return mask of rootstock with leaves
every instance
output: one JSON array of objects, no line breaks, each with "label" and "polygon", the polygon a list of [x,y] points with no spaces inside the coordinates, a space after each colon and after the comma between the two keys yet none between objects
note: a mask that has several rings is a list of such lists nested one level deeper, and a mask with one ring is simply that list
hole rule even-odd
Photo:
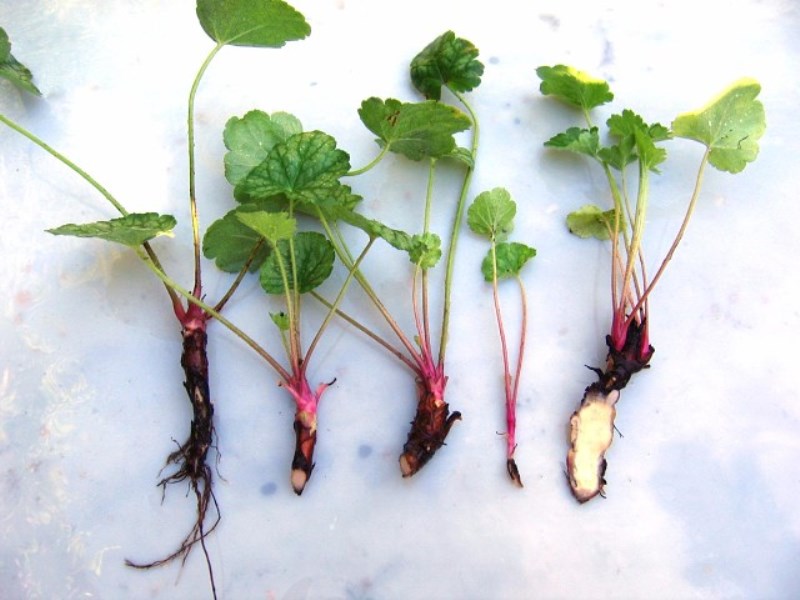
[{"label": "rootstock with leaves", "polygon": [[[472,175],[479,166],[479,118],[469,99],[479,88],[484,70],[476,46],[448,30],[411,58],[408,74],[413,91],[405,98],[370,96],[357,107],[358,118],[376,143],[374,159],[354,168],[346,151],[326,132],[304,129],[300,118],[289,113],[258,108],[229,119],[221,135],[227,152],[219,169],[230,185],[230,204],[224,216],[204,227],[201,217],[205,203],[219,202],[196,188],[195,105],[199,84],[221,50],[230,45],[277,49],[312,33],[304,16],[282,0],[197,0],[197,19],[211,41],[190,88],[187,108],[188,196],[182,200],[191,216],[193,279],[187,287],[172,278],[157,254],[173,235],[177,220],[169,214],[128,212],[123,203],[76,163],[21,124],[0,113],[0,121],[70,169],[121,215],[114,219],[49,228],[50,234],[94,238],[126,246],[163,285],[168,308],[177,320],[185,390],[193,411],[187,438],[166,459],[167,474],[157,482],[164,489],[182,482],[194,498],[195,523],[185,537],[160,559],[126,562],[142,570],[185,559],[199,545],[207,566],[211,595],[217,595],[211,558],[204,540],[221,522],[210,455],[217,445],[207,348],[217,327],[228,328],[276,374],[284,396],[294,402],[295,449],[288,476],[292,489],[300,496],[312,477],[318,432],[318,407],[325,390],[336,382],[336,360],[326,360],[327,380],[310,382],[306,374],[331,320],[342,320],[353,334],[367,337],[378,351],[387,351],[416,382],[416,409],[404,444],[397,443],[400,475],[411,478],[440,451],[461,414],[446,401],[447,380],[460,373],[445,361],[455,288],[454,273],[460,236],[465,227],[489,245],[484,260],[473,268],[491,293],[503,368],[505,464],[511,483],[523,487],[516,460],[516,407],[526,352],[528,310],[522,269],[536,254],[536,248],[510,238],[518,206],[507,189],[500,187],[477,193],[468,208]],[[766,123],[757,81],[739,80],[701,109],[678,115],[669,126],[648,122],[628,108],[607,117],[604,130],[593,119],[597,109],[615,99],[607,83],[567,65],[538,67],[541,93],[573,107],[582,123],[555,135],[543,144],[549,149],[577,153],[598,166],[608,183],[610,206],[581,206],[568,215],[564,232],[610,244],[611,317],[605,343],[609,354],[569,421],[566,464],[570,491],[581,504],[605,492],[606,454],[613,440],[616,404],[633,375],[649,367],[654,351],[650,338],[648,300],[682,238],[699,198],[706,166],[738,174],[755,158]],[[667,158],[667,147],[676,137],[697,142],[705,148],[674,242],[652,273],[644,256],[643,242],[651,179]],[[359,193],[359,176],[393,161],[409,162],[428,178],[418,195],[418,229],[408,232],[390,226]],[[222,313],[243,280],[255,276],[266,297],[254,300],[269,308],[262,313],[274,330],[274,345],[266,349]],[[374,244],[387,244],[408,259],[392,276],[407,280],[408,295],[400,305],[383,297],[361,268]],[[13,55],[8,33],[0,28],[0,75],[23,93],[42,97],[30,71]],[[501,282],[515,281],[522,315],[514,334],[502,316]],[[205,296],[201,271],[211,265],[230,276],[230,287],[215,303]],[[346,294],[361,294],[373,314],[348,314],[341,309]],[[449,190],[434,185],[442,168],[459,171],[459,182]],[[337,290],[328,297],[318,290],[337,268],[344,274]],[[321,323],[313,328],[305,317],[309,303],[325,313]],[[434,203],[452,207],[449,222],[434,222]],[[387,336],[366,326],[375,315],[386,324]],[[460,398],[466,407],[484,398]]]},{"label": "rootstock with leaves", "polygon": [[[611,205],[608,209],[594,205],[582,206],[568,215],[567,224],[571,233],[583,238],[593,238],[610,243],[611,320],[606,342],[608,353],[605,367],[594,369],[598,380],[587,387],[579,407],[569,419],[568,479],[573,496],[582,503],[604,493],[606,465],[605,454],[613,440],[616,403],[633,375],[649,367],[654,352],[649,333],[649,298],[682,239],[699,198],[707,165],[732,174],[739,173],[757,157],[759,139],[765,131],[765,109],[757,98],[761,86],[753,79],[742,79],[733,83],[703,108],[678,115],[668,127],[658,123],[647,123],[641,116],[629,109],[610,115],[606,121],[605,146],[591,112],[614,99],[608,83],[569,66],[538,67],[541,92],[573,107],[585,123],[556,135],[545,143],[546,147],[579,154],[598,164],[608,182]],[[658,167],[668,159],[665,144],[674,138],[681,138],[700,143],[704,150],[682,220],[678,224],[673,242],[655,270],[648,271],[642,244],[649,201],[650,177],[660,175]]]}]

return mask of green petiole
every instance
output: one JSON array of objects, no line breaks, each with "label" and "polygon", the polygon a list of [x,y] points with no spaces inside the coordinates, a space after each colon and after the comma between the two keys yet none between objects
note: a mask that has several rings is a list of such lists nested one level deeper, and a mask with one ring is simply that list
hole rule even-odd
[{"label": "green petiole", "polygon": [[[457,204],[453,219],[449,246],[446,259],[443,306],[441,329],[440,346],[438,360],[440,365],[444,364],[449,334],[450,315],[452,310],[452,297],[453,277],[455,262],[455,254],[462,225],[466,201],[474,170],[474,166],[468,165],[461,187]],[[460,92],[451,89],[451,91],[466,109],[472,124],[472,138],[470,151],[473,165],[476,161],[480,135],[480,129],[477,115],[470,104]]]}]

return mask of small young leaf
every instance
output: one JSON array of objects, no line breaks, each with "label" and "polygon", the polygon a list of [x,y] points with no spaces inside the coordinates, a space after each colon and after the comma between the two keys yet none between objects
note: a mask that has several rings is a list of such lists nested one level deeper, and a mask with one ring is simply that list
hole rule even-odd
[{"label": "small young leaf", "polygon": [[[604,211],[600,208],[594,205],[586,205],[569,214],[566,221],[570,232],[582,238],[588,238],[593,237],[600,240],[609,240],[614,229],[615,219],[615,210]],[[619,226],[622,227],[622,220]]]},{"label": "small young leaf", "polygon": [[636,130],[634,136],[638,158],[643,166],[650,170],[658,173],[657,166],[666,160],[666,150],[656,146],[654,141],[647,130]]},{"label": "small young leaf", "polygon": [[477,58],[479,51],[471,42],[455,36],[454,32],[449,31],[436,38],[411,61],[411,77],[413,85],[428,99],[440,100],[442,87],[445,86],[456,92],[469,92],[480,84],[484,66]]},{"label": "small young leaf", "polygon": [[569,151],[590,156],[593,158],[598,158],[599,140],[599,136],[597,126],[590,129],[584,129],[576,127],[571,127],[568,130],[553,137],[544,144],[545,146]]},{"label": "small young leaf", "polygon": [[34,95],[41,96],[41,92],[32,81],[33,77],[31,71],[17,60],[11,53],[11,44],[8,36],[4,29],[0,27],[0,77],[7,79],[21,89]]},{"label": "small young leaf", "polygon": [[509,192],[503,188],[495,188],[490,191],[485,191],[478,195],[468,209],[467,216],[468,225],[473,232],[486,237],[493,241],[504,239],[506,235],[513,230],[513,219],[516,213],[516,203],[512,200]]},{"label": "small young leaf", "polygon": [[411,262],[423,269],[428,269],[432,268],[436,265],[442,254],[441,245],[441,240],[437,234],[430,233],[412,235],[411,243],[411,247],[408,252]]},{"label": "small young leaf", "polygon": [[447,155],[442,158],[450,158],[462,163],[468,167],[472,169],[475,165],[475,160],[473,154],[469,149],[462,147],[456,147]]},{"label": "small young leaf", "polygon": [[268,241],[273,246],[279,242],[290,238],[295,234],[296,228],[296,220],[284,212],[277,212],[273,213],[265,211],[256,211],[252,212],[238,212],[237,217],[243,224],[250,228]]},{"label": "small young leaf", "polygon": [[103,239],[132,247],[136,247],[156,237],[164,235],[172,237],[172,229],[177,225],[174,216],[154,213],[133,213],[122,217],[109,220],[82,224],[66,224],[56,228],[47,230],[50,234]]},{"label": "small young leaf", "polygon": [[302,126],[299,120],[289,113],[277,112],[270,115],[259,110],[252,110],[240,118],[234,116],[226,123],[223,137],[225,146],[229,150],[224,157],[226,179],[234,186],[242,180],[257,166],[265,160],[270,150],[277,144],[285,141],[291,136],[302,132]]},{"label": "small young leaf", "polygon": [[756,99],[761,89],[759,83],[751,79],[741,79],[733,84],[706,106],[699,110],[679,115],[672,123],[673,132],[677,136],[698,141],[709,148],[709,162],[718,169],[732,173],[738,173],[757,157],[759,148],[758,143],[766,128],[764,105]]},{"label": "small young leaf", "polygon": [[323,283],[332,272],[335,255],[334,247],[327,238],[318,232],[299,232],[294,237],[291,246],[288,240],[281,240],[278,244],[278,252],[272,252],[261,268],[260,277],[261,286],[268,294],[284,294],[284,288],[278,254],[282,261],[288,281],[289,288],[294,289],[292,274],[291,248],[294,248],[295,267],[297,274],[297,291],[302,294],[311,291]]},{"label": "small young leaf", "polygon": [[638,129],[644,129],[646,125],[642,117],[631,110],[625,109],[622,113],[612,115],[607,119],[606,123],[609,129],[609,133],[618,137],[622,137],[633,134]]},{"label": "small young leaf", "polygon": [[552,67],[546,66],[539,67],[536,72],[541,80],[540,90],[543,95],[553,95],[565,102],[584,110],[588,110],[611,101],[614,97],[609,88],[608,84],[603,80],[594,78],[586,73],[565,65],[557,65]]},{"label": "small young leaf", "polygon": [[301,13],[281,0],[198,0],[196,10],[198,18],[203,29],[213,40],[222,45],[228,45],[262,47],[282,47],[286,42],[302,39],[310,34],[310,27]]},{"label": "small young leaf", "polygon": [[627,136],[619,140],[617,144],[610,146],[600,148],[597,153],[598,159],[616,169],[621,171],[629,164],[635,161],[637,157],[635,149],[636,143],[634,136]]},{"label": "small young leaf", "polygon": [[[516,242],[504,242],[496,245],[495,249],[497,264],[497,279],[500,280],[518,276],[520,271],[527,262],[536,255],[536,250],[524,244]],[[492,254],[491,248],[482,262],[481,269],[485,281],[490,282],[494,281],[494,268],[492,262]]]},{"label": "small young leaf", "polygon": [[671,135],[669,129],[658,123],[650,125],[645,122],[641,116],[629,109],[625,109],[619,114],[615,114],[608,118],[607,125],[611,134],[620,138],[632,135],[637,131],[645,132],[654,142],[659,142],[668,140]]},{"label": "small young leaf", "polygon": [[670,139],[671,135],[669,129],[658,123],[650,125],[645,122],[642,117],[627,108],[622,113],[613,115],[607,120],[608,132],[620,140],[616,145],[601,149],[598,153],[599,158],[613,167],[620,170],[638,158],[646,168],[658,172],[656,167],[666,159],[666,150],[655,146],[655,143]]},{"label": "small young leaf", "polygon": [[349,154],[337,148],[335,138],[318,131],[313,131],[293,135],[284,142],[275,145],[264,160],[236,185],[235,192],[237,199],[264,199],[282,195],[290,200],[311,206],[335,204],[353,207],[361,198],[353,195],[348,187],[340,183],[339,179],[350,170]]},{"label": "small young leaf", "polygon": [[438,158],[452,154],[457,146],[453,135],[472,126],[470,119],[456,108],[432,100],[415,103],[403,103],[394,99],[383,100],[374,97],[363,101],[358,113],[365,126],[379,137],[378,143],[382,146],[388,146],[391,151],[401,154],[412,160],[420,160],[424,158]]},{"label": "small young leaf", "polygon": [[[256,206],[245,205],[231,211],[210,225],[203,238],[202,247],[204,256],[215,261],[216,267],[225,272],[236,273],[240,271],[250,257],[256,245],[262,241],[262,237],[239,219],[238,213],[248,210],[256,210]],[[253,272],[259,268],[266,258],[269,252],[269,245],[262,242],[262,246],[250,265],[249,270]]]},{"label": "small young leaf", "polygon": [[288,315],[284,312],[276,313],[271,312],[270,315],[272,322],[277,326],[280,331],[284,332],[289,330],[290,326]]}]

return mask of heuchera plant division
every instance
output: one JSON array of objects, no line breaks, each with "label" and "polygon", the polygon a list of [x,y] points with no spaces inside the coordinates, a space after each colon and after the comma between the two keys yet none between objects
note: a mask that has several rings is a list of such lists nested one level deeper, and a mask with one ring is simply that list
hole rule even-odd
[{"label": "heuchera plant division", "polygon": [[[361,278],[362,287],[396,335],[406,353],[395,352],[416,376],[418,398],[416,412],[399,460],[402,475],[407,478],[418,472],[444,443],[451,427],[462,415],[457,411],[451,412],[445,398],[445,389],[448,379],[445,366],[452,301],[453,274],[456,254],[469,186],[477,157],[479,138],[478,117],[464,94],[478,87],[484,67],[477,59],[478,49],[470,42],[448,31],[431,42],[410,62],[410,81],[426,100],[415,102],[403,102],[393,99],[368,98],[362,104],[358,114],[365,126],[376,135],[381,151],[377,158],[366,167],[352,174],[359,174],[375,166],[389,151],[427,165],[428,181],[422,215],[422,232],[406,240],[390,239],[396,247],[407,252],[414,266],[411,284],[411,303],[415,328],[413,341],[401,330],[365,279]],[[429,273],[442,255],[440,236],[432,231],[431,214],[435,178],[442,161],[453,160],[461,164],[464,171],[460,188],[455,198],[453,215],[445,258],[442,313],[440,323],[437,355],[433,341]],[[458,146],[454,135],[464,131],[471,131],[471,142],[468,148]],[[443,101],[443,93],[454,99],[465,112]],[[375,230],[367,224],[363,229],[374,234]],[[341,254],[349,253],[343,246]]]},{"label": "heuchera plant division", "polygon": [[266,352],[259,352],[280,377],[280,384],[297,404],[293,423],[297,441],[291,467],[291,485],[298,496],[303,492],[314,467],[313,454],[317,439],[319,400],[330,383],[323,383],[312,389],[306,376],[313,352],[343,297],[357,267],[372,245],[372,239],[354,261],[347,277],[308,347],[304,350],[301,333],[301,297],[320,286],[331,274],[335,259],[335,247],[326,236],[316,231],[298,231],[299,215],[317,210],[345,210],[359,199],[336,179],[350,169],[348,155],[337,147],[333,138],[319,131],[304,132],[299,119],[287,113],[268,114],[254,109],[241,118],[233,117],[225,125],[224,140],[228,151],[225,157],[225,172],[240,205],[210,225],[204,237],[203,252],[223,271],[237,273],[246,265],[258,271],[261,287],[266,293],[283,299],[282,310],[269,313],[272,323],[278,328],[289,366],[285,366]]},{"label": "heuchera plant division", "polygon": [[[126,561],[129,566],[144,569],[166,564],[180,557],[184,562],[195,544],[201,543],[206,560],[212,593],[216,598],[216,590],[211,562],[203,540],[219,524],[219,512],[214,495],[212,471],[207,462],[208,450],[215,444],[214,411],[208,382],[207,325],[212,318],[219,319],[263,355],[264,350],[219,314],[236,289],[255,256],[248,258],[228,291],[214,307],[204,302],[201,272],[200,230],[195,185],[194,107],[196,94],[204,74],[218,52],[226,46],[242,46],[279,48],[289,41],[302,39],[310,33],[310,28],[301,14],[281,0],[250,2],[243,0],[197,0],[197,16],[202,28],[216,44],[203,62],[192,84],[188,100],[189,200],[194,246],[194,283],[190,292],[168,277],[150,242],[158,237],[170,234],[176,223],[173,216],[153,213],[129,213],[119,201],[83,169],[22,126],[0,114],[0,121],[27,138],[65,164],[98,191],[122,216],[118,218],[86,224],[70,224],[48,230],[52,234],[97,238],[122,244],[131,248],[143,262],[164,284],[175,315],[181,327],[182,341],[181,363],[185,376],[185,386],[193,411],[189,438],[167,457],[167,466],[174,465],[174,471],[158,483],[165,491],[167,485],[187,481],[196,498],[196,522],[174,552],[158,560],[147,562]],[[31,73],[11,55],[11,45],[5,32],[0,29],[0,74],[27,92],[42,95],[33,83]],[[205,525],[210,504],[215,505],[217,517],[210,526]]]},{"label": "heuchera plant division", "polygon": [[[605,454],[612,442],[617,400],[633,375],[648,366],[654,352],[649,333],[649,298],[684,235],[698,200],[707,164],[730,173],[738,173],[757,157],[759,140],[765,129],[764,107],[757,99],[761,86],[752,79],[743,79],[734,83],[703,108],[682,114],[673,120],[670,128],[657,123],[649,124],[629,108],[611,116],[606,122],[610,143],[603,145],[598,127],[592,121],[591,110],[614,99],[607,83],[568,66],[539,67],[540,91],[580,110],[586,127],[572,127],[546,141],[545,146],[585,155],[599,164],[609,184],[612,206],[606,210],[594,205],[585,206],[567,215],[567,224],[571,232],[581,237],[609,241],[611,245],[611,330],[606,339],[608,353],[605,367],[594,369],[599,379],[586,388],[580,407],[571,417],[567,471],[571,492],[581,504],[604,492]],[[672,244],[652,277],[648,276],[642,245],[649,199],[649,180],[668,156],[661,144],[673,138],[682,138],[698,142],[705,147],[685,214]],[[636,193],[631,193],[631,169],[636,171]]]}]

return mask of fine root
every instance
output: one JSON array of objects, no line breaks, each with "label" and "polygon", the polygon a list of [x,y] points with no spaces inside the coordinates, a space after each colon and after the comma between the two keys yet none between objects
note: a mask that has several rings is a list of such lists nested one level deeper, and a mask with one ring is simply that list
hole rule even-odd
[{"label": "fine root", "polygon": [[[162,502],[166,492],[167,486],[187,481],[196,498],[196,517],[193,526],[174,551],[161,559],[148,562],[137,562],[126,559],[124,564],[137,569],[149,569],[165,565],[179,558],[184,565],[194,545],[200,543],[206,562],[213,596],[216,599],[216,589],[211,561],[204,540],[219,525],[221,514],[213,489],[213,473],[207,462],[208,451],[214,445],[215,433],[213,422],[214,407],[211,401],[208,380],[208,365],[206,351],[207,338],[204,327],[184,329],[183,353],[181,361],[186,377],[184,385],[193,408],[193,416],[189,437],[182,445],[168,456],[164,468],[175,465],[175,471],[159,481],[158,485],[162,488]],[[212,505],[216,516],[209,527],[205,527],[209,511]]]}]

